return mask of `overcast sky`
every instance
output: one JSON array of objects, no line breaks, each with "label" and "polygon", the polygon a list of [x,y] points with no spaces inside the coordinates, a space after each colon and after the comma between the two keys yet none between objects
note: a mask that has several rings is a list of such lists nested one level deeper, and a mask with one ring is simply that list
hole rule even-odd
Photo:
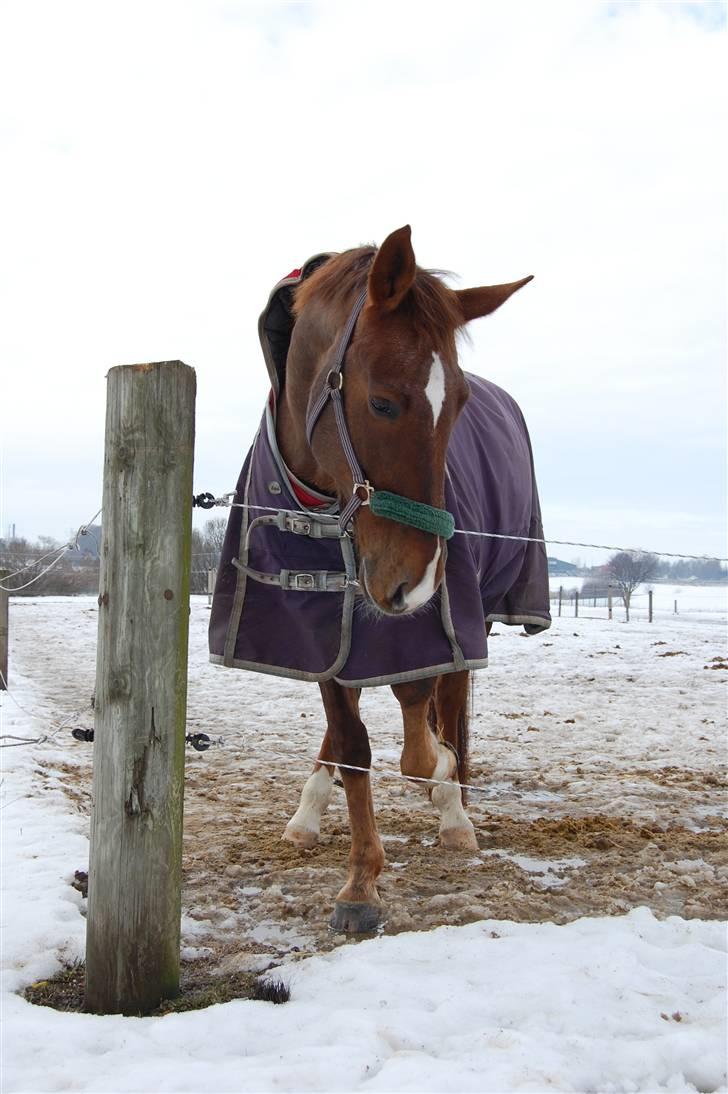
[{"label": "overcast sky", "polygon": [[[65,537],[100,507],[106,370],[112,365],[179,358],[196,367],[198,379],[196,490],[231,491],[262,411],[268,380],[257,341],[256,319],[274,282],[313,252],[381,241],[393,228],[410,222],[419,264],[456,271],[461,287],[512,280],[533,272],[535,280],[494,315],[475,324],[461,363],[509,390],[521,404],[532,434],[547,536],[725,556],[726,86],[724,3],[415,2],[197,3],[0,0],[0,341],[3,452],[1,532]],[[552,547],[551,555],[589,557],[586,552]]]}]

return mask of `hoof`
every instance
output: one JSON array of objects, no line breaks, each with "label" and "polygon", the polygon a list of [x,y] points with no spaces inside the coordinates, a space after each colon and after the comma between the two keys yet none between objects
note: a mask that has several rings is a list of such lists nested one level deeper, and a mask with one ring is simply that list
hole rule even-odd
[{"label": "hoof", "polygon": [[444,848],[449,850],[466,851],[476,851],[479,849],[474,829],[472,826],[461,826],[452,828],[446,829],[440,831],[440,845]]},{"label": "hoof", "polygon": [[319,839],[319,833],[289,824],[286,828],[282,837],[282,840],[293,844],[299,848],[307,850],[313,848],[317,843]]},{"label": "hoof", "polygon": [[337,931],[348,933],[364,933],[374,931],[381,921],[382,910],[380,905],[358,902],[340,901],[336,900],[334,912],[330,921],[330,927]]}]

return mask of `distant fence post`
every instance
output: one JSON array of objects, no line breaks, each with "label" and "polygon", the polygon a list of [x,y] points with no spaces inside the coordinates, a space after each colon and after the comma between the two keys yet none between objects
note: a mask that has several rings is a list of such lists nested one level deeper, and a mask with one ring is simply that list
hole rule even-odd
[{"label": "distant fence post", "polygon": [[653,622],[653,590],[650,589],[648,592],[648,620],[650,623]]},{"label": "distant fence post", "polygon": [[674,601],[674,614],[678,615],[678,603],[676,598]]},{"label": "distant fence post", "polygon": [[558,600],[558,616],[562,616],[562,607],[563,591],[563,587],[559,585]]},{"label": "distant fence post", "polygon": [[610,584],[608,587],[608,619],[611,620],[613,619],[613,612],[612,587]]},{"label": "distant fence post", "polygon": [[211,606],[214,591],[217,578],[217,568],[207,570],[207,584],[208,606]]},{"label": "distant fence post", "polygon": [[[4,589],[0,588],[0,674],[0,690],[6,690],[8,685],[8,659],[9,637],[9,593]],[[11,571],[5,570],[0,570],[0,582],[1,584]]]},{"label": "distant fence post", "polygon": [[113,367],[108,374],[95,716],[94,765],[86,961],[86,1009],[96,1013],[144,1014],[179,991],[182,821],[185,736],[195,395],[195,370],[179,362]]},{"label": "distant fence post", "polygon": [[579,594],[578,590],[575,590],[575,595],[574,599],[575,609],[574,613],[575,617],[578,617],[579,605]]}]

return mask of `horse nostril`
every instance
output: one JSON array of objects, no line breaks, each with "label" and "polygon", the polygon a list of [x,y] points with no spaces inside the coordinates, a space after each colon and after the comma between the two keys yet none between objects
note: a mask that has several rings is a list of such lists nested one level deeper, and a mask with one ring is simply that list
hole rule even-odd
[{"label": "horse nostril", "polygon": [[407,582],[403,582],[396,590],[391,599],[391,606],[394,611],[399,612],[405,611],[406,607],[406,598]]}]

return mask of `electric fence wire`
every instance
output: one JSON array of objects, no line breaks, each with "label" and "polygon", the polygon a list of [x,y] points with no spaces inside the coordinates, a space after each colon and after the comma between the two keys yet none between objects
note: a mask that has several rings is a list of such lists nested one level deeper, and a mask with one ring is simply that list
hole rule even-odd
[{"label": "electric fence wire", "polygon": [[0,734],[0,741],[11,741],[16,743],[10,744],[0,744],[0,748],[15,747],[28,744],[39,744],[49,741],[54,742],[57,737],[71,722],[79,719],[92,706],[74,712],[59,722],[30,711],[21,704],[14,695],[14,691],[9,688],[2,670],[0,670],[0,680],[3,686],[3,694],[7,696],[22,713],[35,722],[46,722],[51,728],[48,732],[36,738],[23,737],[12,734]]},{"label": "electric fence wire", "polygon": [[47,557],[57,553],[57,557],[46,567],[24,584],[10,587],[0,581],[0,590],[12,594],[26,589],[42,578],[57,565],[68,551],[79,548],[79,541],[81,537],[89,534],[89,529],[103,510],[99,509],[89,521],[79,526],[74,538],[67,543],[50,551],[13,572],[4,575],[3,582],[36,566]]},{"label": "electric fence wire", "polygon": [[[671,552],[576,541],[565,541],[535,537],[519,536],[502,533],[489,532],[456,528],[453,534],[561,546],[589,548],[639,555],[649,554],[667,558],[728,563],[728,557],[687,554]],[[280,511],[280,507],[253,505],[231,501],[235,493],[227,493],[209,503],[209,507],[224,507],[266,511],[276,513]],[[310,518],[311,511],[293,509],[286,512]]]}]

